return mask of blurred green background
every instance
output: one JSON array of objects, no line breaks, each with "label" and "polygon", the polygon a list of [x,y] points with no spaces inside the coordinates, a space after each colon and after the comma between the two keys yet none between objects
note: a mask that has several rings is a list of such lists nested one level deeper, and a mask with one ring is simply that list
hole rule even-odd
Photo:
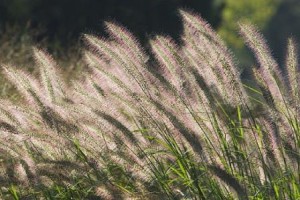
[{"label": "blurred green background", "polygon": [[279,62],[283,62],[287,37],[292,36],[298,41],[300,30],[299,22],[300,16],[300,0],[0,0],[0,62],[7,62],[13,60],[16,64],[30,62],[28,46],[35,45],[46,48],[57,57],[63,59],[70,60],[68,54],[76,54],[81,33],[95,33],[100,35],[104,34],[103,20],[114,20],[124,25],[135,34],[142,43],[147,43],[147,39],[155,33],[161,33],[170,35],[179,42],[182,29],[182,24],[177,13],[177,8],[187,8],[201,14],[219,33],[229,45],[240,60],[240,66],[246,66],[254,60],[247,52],[242,41],[239,37],[237,29],[237,22],[249,21],[257,25],[264,33],[275,57]]}]

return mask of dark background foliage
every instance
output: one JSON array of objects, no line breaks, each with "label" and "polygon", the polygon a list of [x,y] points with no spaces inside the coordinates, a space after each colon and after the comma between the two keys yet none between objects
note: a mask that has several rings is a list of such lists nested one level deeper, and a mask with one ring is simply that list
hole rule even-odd
[{"label": "dark background foliage", "polygon": [[[18,27],[15,32],[21,39],[23,32],[30,30],[30,34],[34,33],[33,41],[36,43],[48,39],[47,46],[50,50],[64,49],[71,46],[78,41],[81,33],[89,33],[104,34],[103,20],[110,20],[116,21],[125,26],[137,36],[141,42],[145,43],[150,36],[155,33],[167,34],[178,40],[182,30],[182,24],[177,12],[178,8],[187,8],[201,14],[221,35],[233,49],[236,48],[235,53],[242,55],[245,54],[241,49],[242,41],[238,39],[237,31],[235,26],[240,19],[250,19],[262,29],[275,56],[280,62],[284,62],[284,56],[287,37],[293,36],[298,41],[300,30],[298,23],[300,19],[300,0],[268,0],[268,3],[263,4],[262,1],[255,1],[258,9],[255,12],[256,7],[246,1],[222,0],[0,0],[0,40],[4,33],[11,32],[6,31],[12,27]],[[274,10],[269,17],[264,16],[267,9],[272,6]],[[240,56],[246,63],[251,59]],[[240,46],[234,46],[239,40]]]},{"label": "dark background foliage", "polygon": [[266,29],[265,34],[268,39],[269,44],[272,48],[274,56],[279,60],[283,62],[284,61],[285,53],[284,49],[286,46],[288,37],[293,37],[299,44],[300,34],[300,24],[299,26],[300,18],[300,0],[284,0],[280,5],[275,15],[271,19]]},{"label": "dark background foliage", "polygon": [[2,29],[9,24],[16,24],[25,25],[42,30],[38,36],[41,38],[46,37],[51,40],[58,39],[63,45],[75,39],[83,32],[92,32],[103,33],[102,21],[107,20],[114,20],[126,26],[142,40],[153,33],[164,33],[172,35],[174,38],[178,38],[182,28],[177,11],[179,7],[190,8],[199,13],[216,27],[220,21],[221,5],[214,5],[214,1],[208,0],[116,0],[40,0],[0,0],[0,24]]}]

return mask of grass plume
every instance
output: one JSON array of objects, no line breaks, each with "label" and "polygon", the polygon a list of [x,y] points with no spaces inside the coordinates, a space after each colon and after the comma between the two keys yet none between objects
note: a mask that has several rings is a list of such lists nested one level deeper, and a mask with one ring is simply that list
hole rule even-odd
[{"label": "grass plume", "polygon": [[221,39],[201,17],[189,11],[179,10],[184,26],[181,46],[168,36],[155,36],[150,41],[150,56],[128,30],[113,21],[104,23],[110,37],[106,38],[92,35],[83,35],[86,46],[84,53],[86,68],[81,79],[73,80],[71,86],[65,83],[52,57],[42,50],[34,48],[33,55],[39,70],[39,77],[24,72],[11,66],[3,65],[2,69],[6,77],[25,98],[18,106],[7,100],[0,100],[0,133],[1,153],[0,182],[2,198],[91,199],[265,199],[296,199],[300,197],[299,176],[300,172],[299,147],[300,142],[298,61],[296,44],[292,38],[288,42],[286,65],[280,68],[272,56],[262,36],[253,25],[240,24],[240,33],[257,58],[258,68],[253,69],[254,85],[245,85],[241,79],[239,68],[232,54]]}]

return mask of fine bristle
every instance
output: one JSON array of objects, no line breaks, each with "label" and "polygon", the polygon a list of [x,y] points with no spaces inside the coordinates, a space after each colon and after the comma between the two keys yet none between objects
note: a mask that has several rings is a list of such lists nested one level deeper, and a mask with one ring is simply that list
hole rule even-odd
[{"label": "fine bristle", "polygon": [[[195,199],[265,199],[291,199],[295,196],[299,197],[299,146],[300,142],[299,79],[297,50],[295,42],[290,38],[288,45],[285,71],[273,58],[262,35],[251,24],[240,24],[240,32],[246,43],[255,54],[259,67],[253,69],[253,79],[250,86],[240,77],[240,70],[230,50],[218,35],[204,19],[192,12],[184,10],[179,10],[183,23],[182,44],[178,44],[170,36],[155,35],[149,42],[150,55],[147,55],[137,39],[124,27],[114,22],[105,22],[108,38],[85,34],[86,49],[83,56],[86,66],[80,79],[72,80],[68,87],[52,57],[45,51],[33,47],[33,54],[39,70],[39,77],[10,66],[2,66],[4,75],[25,99],[17,105],[7,100],[0,100],[0,187],[16,199],[26,199],[27,194],[37,195],[35,199]],[[23,192],[18,192],[16,185]]]}]

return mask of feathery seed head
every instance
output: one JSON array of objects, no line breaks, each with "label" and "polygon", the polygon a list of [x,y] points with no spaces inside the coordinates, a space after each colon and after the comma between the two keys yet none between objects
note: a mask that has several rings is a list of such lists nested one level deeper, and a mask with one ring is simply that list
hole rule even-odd
[{"label": "feathery seed head", "polygon": [[298,54],[297,50],[296,45],[293,38],[290,38],[288,41],[287,53],[286,58],[286,66],[285,66],[287,70],[288,80],[289,86],[291,90],[291,99],[295,105],[299,103],[299,78],[300,80],[299,73]]},{"label": "feathery seed head", "polygon": [[[1,153],[6,161],[13,158],[11,179],[15,181],[17,175],[20,182],[33,185],[44,177],[70,184],[74,176],[80,180],[90,180],[83,183],[95,188],[96,195],[105,199],[125,198],[124,191],[129,192],[133,196],[151,196],[155,191],[171,198],[178,197],[178,192],[185,197],[198,196],[203,199],[217,192],[218,198],[237,197],[242,199],[258,191],[262,191],[278,183],[271,174],[278,171],[278,177],[286,169],[291,169],[284,164],[299,159],[296,150],[299,127],[299,112],[283,102],[292,96],[294,104],[299,101],[298,95],[298,65],[295,46],[290,39],[286,62],[289,85],[293,95],[285,95],[285,88],[278,65],[272,57],[263,38],[252,25],[240,25],[242,35],[255,54],[261,67],[253,71],[261,90],[250,88],[263,96],[263,111],[259,110],[259,117],[248,115],[249,103],[240,77],[240,73],[228,48],[205,20],[191,12],[180,10],[184,25],[183,46],[178,46],[169,36],[156,36],[150,42],[153,53],[160,67],[156,72],[155,61],[147,62],[147,56],[140,45],[130,32],[118,24],[111,22],[105,24],[110,37],[104,38],[88,35],[83,35],[89,49],[83,54],[88,68],[82,79],[73,81],[73,86],[68,88],[64,86],[52,57],[40,50],[34,48],[34,56],[40,69],[40,79],[7,66],[3,67],[5,75],[27,99],[22,107],[15,106],[11,103],[0,100],[0,133]],[[285,188],[292,188],[285,183],[279,183]],[[208,174],[207,179],[202,179],[203,174]],[[111,184],[100,185],[109,180]],[[266,180],[261,186],[260,179]],[[255,169],[259,163],[263,167]],[[272,173],[267,170],[272,168]]]},{"label": "feathery seed head", "polygon": [[40,73],[42,81],[42,86],[47,95],[46,96],[45,98],[50,102],[55,102],[64,98],[64,93],[63,88],[64,88],[63,84],[58,75],[57,68],[57,66],[55,62],[51,56],[43,51],[40,50],[34,47],[33,51],[36,62],[40,68]]}]

